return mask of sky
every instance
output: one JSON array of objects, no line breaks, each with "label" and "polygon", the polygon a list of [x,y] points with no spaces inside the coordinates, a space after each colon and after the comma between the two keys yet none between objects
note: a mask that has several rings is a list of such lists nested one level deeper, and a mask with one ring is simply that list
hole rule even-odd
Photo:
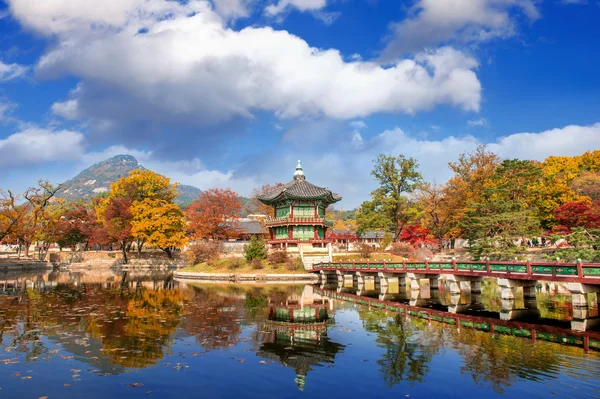
[{"label": "sky", "polygon": [[452,176],[447,163],[485,143],[501,157],[542,160],[549,155],[574,155],[600,148],[600,0],[101,0],[0,0],[0,188],[23,191],[41,178],[60,183],[97,162],[119,154],[133,154],[143,166],[200,189],[230,188],[245,196],[262,184],[289,181],[300,158],[308,181],[336,192],[344,198],[337,208],[351,209],[363,202],[377,185],[370,173],[377,153],[416,157],[422,173],[429,182],[442,183]]}]

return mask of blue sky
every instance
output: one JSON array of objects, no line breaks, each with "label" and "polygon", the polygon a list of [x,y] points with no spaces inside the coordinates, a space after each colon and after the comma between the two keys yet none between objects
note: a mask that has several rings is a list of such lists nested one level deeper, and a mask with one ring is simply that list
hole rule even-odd
[{"label": "blue sky", "polygon": [[29,0],[0,0],[0,177],[0,188],[21,191],[44,177],[58,184],[94,163],[124,152],[135,156],[144,165],[197,188],[229,187],[246,196],[255,186],[291,179],[297,159],[302,159],[308,179],[343,195],[342,208],[352,208],[367,198],[375,184],[369,173],[377,153],[403,154],[417,158],[427,180],[443,183],[450,175],[446,162],[484,142],[504,158],[542,159],[550,155],[573,155],[600,148],[600,44],[600,2],[596,0],[243,0],[111,0],[97,1]]}]

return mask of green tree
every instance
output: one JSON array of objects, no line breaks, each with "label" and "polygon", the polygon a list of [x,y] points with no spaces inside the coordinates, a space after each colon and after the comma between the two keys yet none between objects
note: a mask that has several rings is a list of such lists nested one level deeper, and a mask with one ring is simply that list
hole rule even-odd
[{"label": "green tree", "polygon": [[251,261],[255,259],[263,260],[267,258],[267,251],[264,239],[255,235],[253,235],[250,240],[250,243],[244,248],[245,258],[247,261]]},{"label": "green tree", "polygon": [[539,232],[540,228],[540,220],[536,203],[541,172],[538,166],[531,161],[514,160],[504,160],[493,174],[488,185],[484,190],[480,201],[472,203],[463,220],[462,226],[469,241],[471,254],[477,258],[485,256],[495,259],[507,259],[513,257],[521,252],[519,242]]},{"label": "green tree", "polygon": [[376,158],[374,168],[371,173],[381,186],[371,193],[372,200],[363,202],[360,207],[357,217],[358,230],[359,234],[370,229],[381,229],[394,231],[396,240],[405,225],[411,222],[418,214],[418,209],[415,201],[406,196],[412,193],[423,181],[422,175],[418,170],[418,162],[413,158],[408,158],[403,155],[393,156],[381,154]]}]

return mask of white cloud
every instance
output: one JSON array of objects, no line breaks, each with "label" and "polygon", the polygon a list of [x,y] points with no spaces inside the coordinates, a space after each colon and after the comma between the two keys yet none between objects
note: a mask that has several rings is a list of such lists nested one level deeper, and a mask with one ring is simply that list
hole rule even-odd
[{"label": "white cloud", "polygon": [[313,11],[322,10],[327,4],[327,0],[279,0],[275,3],[270,5],[265,8],[265,14],[271,16],[279,15],[289,9],[294,8],[300,11]]},{"label": "white cloud", "polygon": [[[481,85],[474,71],[478,63],[472,58],[449,47],[420,54],[412,59],[402,59],[386,69],[372,62],[354,61],[346,62],[338,50],[313,48],[300,38],[287,32],[264,28],[249,27],[238,31],[228,28],[208,3],[199,0],[183,3],[160,0],[109,0],[113,6],[83,7],[82,3],[63,0],[47,0],[42,7],[36,0],[9,0],[12,12],[24,24],[44,34],[54,34],[58,42],[40,60],[37,66],[38,77],[49,79],[64,75],[72,75],[81,79],[79,89],[65,102],[59,102],[53,108],[57,114],[69,118],[76,116],[121,121],[141,120],[159,122],[187,121],[190,125],[218,123],[236,118],[252,118],[256,111],[272,112],[282,119],[310,115],[322,115],[333,118],[349,119],[381,112],[413,113],[447,103],[468,111],[478,111],[481,98]],[[319,4],[294,2],[299,9],[309,9]]]},{"label": "white cloud", "polygon": [[15,105],[9,102],[0,100],[0,122],[5,122],[9,120],[11,118],[10,115],[15,106]]},{"label": "white cloud", "polygon": [[[600,123],[587,126],[575,125],[533,133],[519,133],[486,142],[470,135],[462,136],[451,136],[438,140],[422,138],[417,135],[407,133],[399,128],[387,130],[370,139],[362,138],[362,146],[355,146],[354,135],[341,131],[341,139],[331,139],[329,146],[317,147],[305,142],[306,150],[293,146],[287,151],[272,155],[269,164],[262,170],[254,172],[254,176],[265,176],[258,179],[260,184],[291,179],[296,159],[301,158],[308,179],[315,184],[329,187],[344,197],[341,206],[347,209],[355,207],[368,198],[370,192],[377,187],[370,173],[375,158],[379,152],[394,155],[403,154],[417,159],[425,179],[432,182],[445,183],[452,175],[447,163],[456,161],[460,153],[473,151],[479,144],[487,144],[489,149],[505,159],[512,158],[543,160],[551,155],[577,155],[589,150],[596,150],[600,141]],[[273,164],[280,165],[276,171],[268,166]],[[315,148],[325,148],[316,152]],[[330,143],[339,143],[333,147]]]},{"label": "white cloud", "polygon": [[25,66],[13,63],[11,64],[6,64],[0,61],[0,82],[4,82],[24,76],[28,70]]},{"label": "white cloud", "polygon": [[478,119],[472,120],[468,120],[467,122],[468,126],[472,127],[477,126],[486,126],[488,122],[487,121],[485,118],[480,118]]},{"label": "white cloud", "polygon": [[246,17],[250,16],[250,11],[249,6],[255,1],[251,0],[212,0],[215,10],[218,14],[226,19],[232,19]]},{"label": "white cloud", "polygon": [[394,60],[406,52],[422,51],[422,49],[451,41],[465,43],[485,41],[496,38],[504,38],[514,35],[516,31],[515,17],[510,13],[515,9],[519,10],[532,20],[539,18],[539,12],[533,0],[417,0],[411,10],[408,18],[402,21],[391,25],[390,41],[382,53],[382,59],[386,61]]},{"label": "white cloud", "polygon": [[82,156],[83,150],[83,135],[78,132],[65,130],[55,131],[47,129],[31,127],[0,140],[0,165],[5,166],[14,166],[36,164],[54,161],[76,160]]}]

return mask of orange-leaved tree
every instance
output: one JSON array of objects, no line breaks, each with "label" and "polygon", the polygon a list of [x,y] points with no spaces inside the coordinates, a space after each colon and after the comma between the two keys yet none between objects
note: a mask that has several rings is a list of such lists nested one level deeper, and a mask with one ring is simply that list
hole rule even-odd
[{"label": "orange-leaved tree", "polygon": [[214,239],[216,240],[234,238],[238,235],[237,226],[237,222],[242,206],[241,198],[238,194],[229,189],[220,189],[216,188],[204,191],[200,194],[198,199],[192,202],[185,212],[189,221],[188,229],[194,239]]}]

